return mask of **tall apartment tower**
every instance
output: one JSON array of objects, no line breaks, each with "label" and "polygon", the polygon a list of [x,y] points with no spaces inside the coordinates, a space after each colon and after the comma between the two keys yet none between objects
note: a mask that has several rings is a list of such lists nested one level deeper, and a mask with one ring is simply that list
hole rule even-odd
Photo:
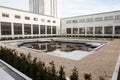
[{"label": "tall apartment tower", "polygon": [[34,13],[40,14],[47,15],[55,17],[60,17],[60,0],[29,0],[29,10]]}]

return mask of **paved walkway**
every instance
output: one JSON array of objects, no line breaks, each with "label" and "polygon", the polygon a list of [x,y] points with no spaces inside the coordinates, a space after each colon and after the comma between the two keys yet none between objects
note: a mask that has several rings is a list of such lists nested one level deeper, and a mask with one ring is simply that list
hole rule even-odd
[{"label": "paved walkway", "polygon": [[32,57],[37,57],[39,58],[46,63],[47,66],[49,64],[49,62],[54,61],[56,65],[57,69],[61,65],[65,66],[66,75],[68,76],[70,75],[72,71],[71,71],[74,67],[75,65],[78,68],[80,80],[83,80],[84,74],[85,73],[91,73],[93,80],[99,80],[99,76],[105,77],[105,80],[111,80],[112,76],[116,63],[116,62],[118,58],[118,56],[120,52],[120,39],[116,39],[112,41],[108,41],[108,44],[96,51],[92,54],[91,54],[79,61],[72,60],[58,57],[53,56],[49,55],[36,52],[32,51],[29,51],[24,49],[17,48],[13,46],[9,46],[5,44],[1,43],[0,42],[0,46],[7,46],[8,48],[15,49],[19,52],[23,53],[27,55],[30,52]]}]

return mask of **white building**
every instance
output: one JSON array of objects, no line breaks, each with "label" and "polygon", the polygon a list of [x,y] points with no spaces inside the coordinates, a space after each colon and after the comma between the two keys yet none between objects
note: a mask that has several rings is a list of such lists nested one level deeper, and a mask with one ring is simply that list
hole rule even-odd
[{"label": "white building", "polygon": [[60,0],[29,0],[29,10],[34,13],[45,15],[47,15],[55,17],[60,17]]},{"label": "white building", "polygon": [[93,36],[108,37],[120,37],[120,11],[114,11],[112,12],[108,12],[95,14],[87,15],[79,16],[64,18],[61,20],[61,33],[65,36]]},{"label": "white building", "polygon": [[36,14],[26,11],[16,9],[5,7],[0,6],[0,38],[4,38],[6,37],[6,38],[10,37],[14,38],[21,37],[33,37],[48,36],[56,36],[60,34],[60,20],[59,18],[55,18],[50,16],[40,15],[41,14]]}]

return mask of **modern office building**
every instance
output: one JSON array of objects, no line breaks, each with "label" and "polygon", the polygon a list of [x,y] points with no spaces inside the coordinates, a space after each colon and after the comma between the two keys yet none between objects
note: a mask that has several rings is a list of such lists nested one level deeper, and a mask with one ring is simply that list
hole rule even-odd
[{"label": "modern office building", "polygon": [[45,15],[47,15],[55,17],[60,17],[60,0],[29,0],[29,10],[34,13]]},{"label": "modern office building", "polygon": [[14,38],[23,37],[33,37],[48,36],[58,36],[56,35],[60,34],[60,19],[58,18],[53,17],[49,16],[42,15],[33,13],[26,11],[16,9],[0,6],[0,38],[6,38],[10,37]]},{"label": "modern office building", "polygon": [[[57,6],[61,5],[59,3],[60,0],[30,0],[30,8],[32,12],[28,11],[25,11],[17,9],[6,7],[0,6],[0,39],[3,38],[9,38],[7,37],[14,38],[18,38],[33,37],[52,36],[58,36],[62,35],[67,36],[91,36],[108,37],[120,37],[120,11],[115,11],[102,13],[87,15],[79,16],[64,18],[61,19],[56,17],[60,14],[59,11],[60,11]],[[37,13],[42,13],[40,14]],[[42,15],[43,14],[45,15]]]},{"label": "modern office building", "polygon": [[79,16],[64,18],[61,20],[61,33],[65,36],[93,36],[108,37],[120,37],[120,11],[114,11],[112,12],[108,12],[95,14],[87,15]]}]

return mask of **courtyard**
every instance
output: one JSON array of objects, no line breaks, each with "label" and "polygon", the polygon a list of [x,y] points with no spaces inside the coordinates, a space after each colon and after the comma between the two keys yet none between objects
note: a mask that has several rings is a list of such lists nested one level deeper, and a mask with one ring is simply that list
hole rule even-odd
[{"label": "courtyard", "polygon": [[[41,54],[38,52],[32,50],[28,50],[24,49],[9,45],[5,44],[2,42],[0,42],[0,46],[4,46],[4,47],[6,46],[8,48],[14,49],[20,53],[24,53],[26,55],[31,54],[32,58],[36,57],[45,62],[47,66],[48,64],[49,66],[49,62],[54,61],[57,68],[61,65],[65,66],[65,71],[68,78],[71,73],[71,71],[75,66],[78,70],[79,74],[79,78],[80,80],[83,79],[84,74],[87,73],[92,75],[92,79],[95,80],[99,80],[99,77],[104,77],[105,79],[106,80],[111,80],[111,79],[113,75],[114,70],[119,56],[120,50],[120,40],[118,39],[110,39],[112,40],[106,39],[99,39],[96,41],[107,41],[107,44],[99,49],[96,50],[96,51],[81,59],[76,61],[76,60],[69,59],[61,57],[49,55],[47,54]],[[73,38],[66,38],[70,40],[72,39],[73,41]],[[85,40],[83,39],[78,38],[77,41],[78,39],[81,40]],[[91,41],[95,41],[97,40],[93,40]]]}]

